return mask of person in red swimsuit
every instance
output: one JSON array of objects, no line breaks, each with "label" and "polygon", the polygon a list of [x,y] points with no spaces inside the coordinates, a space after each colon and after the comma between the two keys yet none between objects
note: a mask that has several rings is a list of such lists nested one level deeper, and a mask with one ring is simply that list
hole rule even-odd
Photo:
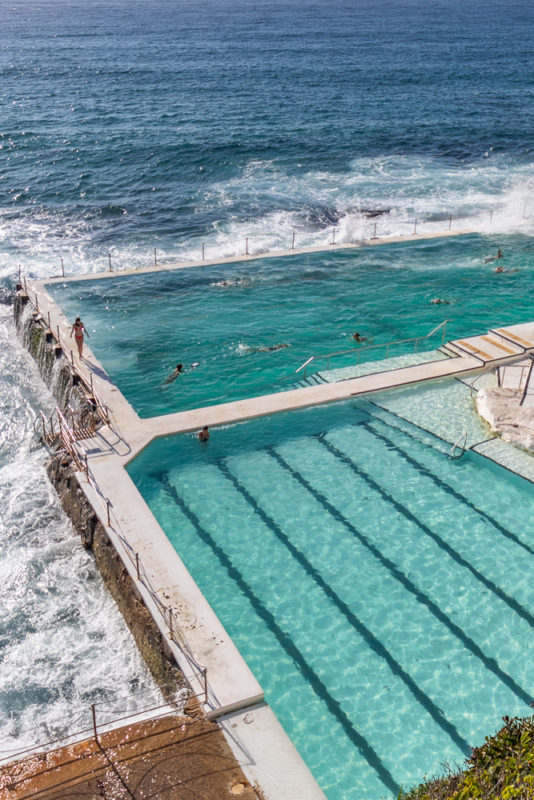
[{"label": "person in red swimsuit", "polygon": [[76,317],[75,323],[73,325],[70,334],[71,338],[74,332],[75,339],[77,346],[80,359],[83,358],[83,351],[84,333],[90,338],[88,333],[83,324],[80,317]]}]

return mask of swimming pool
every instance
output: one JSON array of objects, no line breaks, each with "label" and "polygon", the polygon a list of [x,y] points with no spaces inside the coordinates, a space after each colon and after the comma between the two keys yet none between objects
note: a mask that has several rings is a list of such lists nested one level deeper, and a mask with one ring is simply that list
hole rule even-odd
[{"label": "swimming pool", "polygon": [[[444,763],[458,763],[498,725],[503,714],[528,714],[534,690],[530,667],[533,657],[534,602],[530,588],[534,577],[534,524],[531,518],[531,484],[471,452],[454,461],[449,458],[450,442],[399,414],[404,406],[413,410],[432,403],[431,391],[448,393],[446,385],[418,388],[265,418],[214,430],[207,446],[189,434],[154,441],[127,469],[169,538],[262,685],[269,702],[329,799],[360,800],[396,796],[399,790],[441,770]],[[469,398],[469,388],[449,381],[453,390]]]},{"label": "swimming pool", "polygon": [[[527,240],[517,236],[498,239],[505,252],[506,269],[517,270],[497,275],[482,259],[496,249],[493,239],[474,235],[277,258],[91,281],[49,284],[47,289],[72,319],[81,314],[90,333],[90,346],[114,382],[141,416],[153,416],[291,389],[303,375],[294,372],[307,358],[349,349],[351,354],[332,359],[330,369],[337,370],[355,362],[357,346],[351,337],[356,330],[375,344],[424,335],[448,317],[447,338],[479,334],[492,326],[522,322],[532,319],[531,288],[532,253]],[[172,384],[164,381],[179,361],[186,369]],[[326,360],[317,358],[307,373],[324,372]],[[370,350],[362,359],[384,359],[384,350]],[[413,351],[413,344],[391,350],[391,356]],[[440,345],[441,334],[426,343],[430,349]],[[438,298],[446,302],[439,304],[430,302]]]}]

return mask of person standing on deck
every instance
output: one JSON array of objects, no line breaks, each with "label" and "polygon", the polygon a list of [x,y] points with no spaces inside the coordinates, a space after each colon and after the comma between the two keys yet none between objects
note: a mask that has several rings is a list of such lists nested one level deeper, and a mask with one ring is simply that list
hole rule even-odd
[{"label": "person standing on deck", "polygon": [[72,337],[73,333],[74,333],[80,359],[84,358],[83,357],[83,353],[84,333],[90,338],[88,333],[83,324],[80,317],[76,317],[75,323],[73,324],[70,335]]}]

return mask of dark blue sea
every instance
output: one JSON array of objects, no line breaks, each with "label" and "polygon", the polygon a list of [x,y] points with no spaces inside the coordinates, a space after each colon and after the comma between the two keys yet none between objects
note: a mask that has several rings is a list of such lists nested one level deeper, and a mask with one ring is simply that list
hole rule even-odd
[{"label": "dark blue sea", "polygon": [[534,5],[526,0],[434,0],[288,0],[105,0],[0,0],[0,402],[0,593],[1,751],[30,741],[38,725],[43,737],[56,735],[83,717],[90,702],[133,704],[139,692],[156,692],[116,611],[60,509],[44,473],[44,456],[32,431],[40,408],[53,407],[31,361],[15,339],[10,305],[19,269],[27,276],[42,278],[64,272],[74,274],[138,266],[159,262],[200,259],[203,245],[209,259],[284,248],[326,245],[335,232],[337,242],[410,234],[413,230],[435,232],[452,227],[477,231],[489,247],[514,248],[525,269],[533,268],[531,238],[534,231]]}]

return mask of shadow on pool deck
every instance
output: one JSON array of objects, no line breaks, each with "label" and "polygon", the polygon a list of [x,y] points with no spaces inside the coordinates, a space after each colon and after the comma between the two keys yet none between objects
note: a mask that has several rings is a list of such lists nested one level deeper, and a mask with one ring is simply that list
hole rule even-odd
[{"label": "shadow on pool deck", "polygon": [[244,776],[217,724],[188,717],[170,716],[142,722],[99,734],[99,744],[93,739],[36,755],[0,768],[0,800],[21,800],[32,797],[41,800],[85,798],[89,800],[147,800],[151,798],[166,800],[200,797],[204,800],[221,800],[238,797],[244,800],[261,800],[262,795],[253,789]]}]

